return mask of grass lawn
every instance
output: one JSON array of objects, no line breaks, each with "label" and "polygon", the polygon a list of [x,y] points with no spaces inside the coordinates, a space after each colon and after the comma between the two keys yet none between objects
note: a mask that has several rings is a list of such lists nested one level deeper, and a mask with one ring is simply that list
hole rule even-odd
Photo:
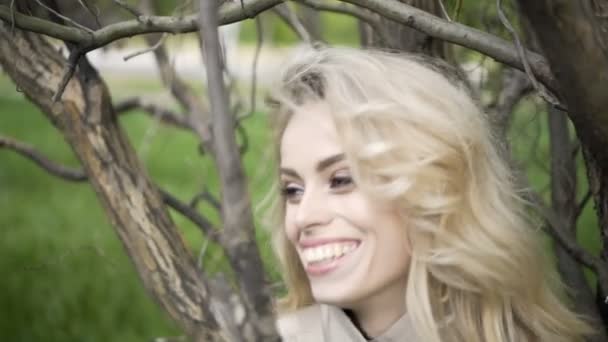
[{"label": "grass lawn", "polygon": [[[2,340],[15,342],[46,341],[151,341],[153,337],[181,335],[178,330],[145,293],[128,258],[88,184],[71,183],[52,177],[24,158],[8,151],[0,150],[0,270],[3,274],[0,289],[0,335]],[[217,190],[217,177],[208,159],[199,155],[197,141],[192,135],[172,128],[152,124],[149,118],[140,114],[131,114],[120,119],[154,180],[186,202],[205,185],[213,190]],[[26,141],[57,162],[75,167],[79,165],[64,140],[35,107],[27,102],[4,75],[0,74],[0,133]],[[257,114],[244,122],[250,141],[250,148],[244,159],[254,203],[259,202],[268,186],[269,177],[263,170],[268,165],[266,151],[267,137],[263,115]],[[523,159],[527,159],[530,142],[539,134],[538,160],[547,165],[547,137],[545,120],[532,120],[537,115],[535,106],[528,104],[519,107],[515,123],[514,146],[516,154]],[[589,204],[580,220],[579,241],[594,253],[599,251],[599,240],[593,210]],[[194,255],[198,254],[203,240],[197,229],[180,216],[172,214]],[[205,268],[212,271],[220,271],[225,267],[216,249],[210,247],[205,258]],[[545,171],[536,164],[528,170],[534,186],[542,190],[549,182]],[[116,95],[146,87],[147,81],[136,81],[131,84],[116,82],[111,85]],[[260,246],[265,260],[272,270],[271,258],[264,231],[259,229]],[[579,161],[580,194],[585,191],[583,166]],[[216,217],[210,208],[202,208],[208,216]],[[147,87],[150,92],[159,91],[154,87]]]}]

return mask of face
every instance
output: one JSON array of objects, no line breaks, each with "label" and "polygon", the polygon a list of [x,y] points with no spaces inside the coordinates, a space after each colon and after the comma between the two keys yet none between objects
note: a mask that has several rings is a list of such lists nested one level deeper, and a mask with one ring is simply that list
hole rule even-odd
[{"label": "face", "polygon": [[409,260],[409,247],[406,228],[396,209],[373,200],[357,188],[352,178],[348,163],[327,106],[321,102],[304,106],[293,115],[284,132],[280,146],[282,191],[285,199],[285,228],[287,237],[296,249],[310,282],[313,296],[317,302],[333,304],[346,308],[352,308],[367,300],[388,294],[400,297],[393,300],[404,300]]}]

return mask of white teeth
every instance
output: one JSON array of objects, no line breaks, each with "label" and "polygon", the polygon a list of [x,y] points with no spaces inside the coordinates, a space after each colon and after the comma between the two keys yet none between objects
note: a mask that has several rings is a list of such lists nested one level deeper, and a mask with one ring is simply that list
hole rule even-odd
[{"label": "white teeth", "polygon": [[357,247],[357,243],[353,242],[349,242],[345,243],[337,243],[327,244],[320,246],[315,247],[307,248],[302,252],[302,257],[306,263],[312,263],[324,261],[337,258],[352,251]]}]

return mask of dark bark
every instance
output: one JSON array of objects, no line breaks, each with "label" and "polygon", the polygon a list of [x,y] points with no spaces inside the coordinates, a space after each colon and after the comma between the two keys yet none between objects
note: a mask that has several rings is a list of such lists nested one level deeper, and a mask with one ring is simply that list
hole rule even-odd
[{"label": "dark bark", "polygon": [[[577,202],[576,173],[575,156],[572,152],[572,145],[569,134],[567,114],[553,108],[549,108],[548,119],[549,123],[551,166],[551,189],[552,207],[558,219],[565,224],[561,226],[567,229],[566,233],[569,238],[576,241]],[[602,327],[600,314],[596,305],[594,296],[580,265],[556,240],[553,247],[557,260],[557,267],[566,286],[573,303],[573,307],[578,313],[589,317],[600,333],[588,341],[599,342],[608,340],[608,337]],[[560,229],[560,227],[552,227],[549,229]]]},{"label": "dark bark", "polygon": [[[445,58],[446,56],[445,45],[442,41],[427,34],[402,24],[383,17],[379,17],[380,25],[384,31],[383,35],[374,32],[368,25],[361,22],[360,25],[361,38],[363,46],[372,46],[425,54],[436,57]],[[420,9],[442,18],[441,8],[437,0],[398,0],[401,2]]]},{"label": "dark bark", "polygon": [[[569,108],[569,116],[574,125],[584,153],[590,187],[594,200],[599,222],[602,240],[601,259],[608,262],[608,148],[608,97],[605,92],[608,87],[608,36],[605,31],[606,27],[604,20],[594,11],[606,4],[606,0],[583,1],[553,0],[532,1],[518,0],[523,13],[532,25],[559,85],[558,96]],[[608,270],[598,270],[598,307],[605,312],[607,304],[605,297],[608,293]],[[604,320],[608,322],[608,317],[604,316]]]}]

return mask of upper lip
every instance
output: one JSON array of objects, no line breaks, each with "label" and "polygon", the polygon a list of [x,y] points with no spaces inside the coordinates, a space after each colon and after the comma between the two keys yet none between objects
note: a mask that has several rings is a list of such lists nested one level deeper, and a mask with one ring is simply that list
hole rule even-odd
[{"label": "upper lip", "polygon": [[360,242],[360,240],[355,238],[341,237],[337,237],[335,238],[322,238],[310,239],[300,240],[298,243],[299,247],[304,248],[309,248],[318,246],[326,244],[335,243],[346,242],[351,241]]}]

